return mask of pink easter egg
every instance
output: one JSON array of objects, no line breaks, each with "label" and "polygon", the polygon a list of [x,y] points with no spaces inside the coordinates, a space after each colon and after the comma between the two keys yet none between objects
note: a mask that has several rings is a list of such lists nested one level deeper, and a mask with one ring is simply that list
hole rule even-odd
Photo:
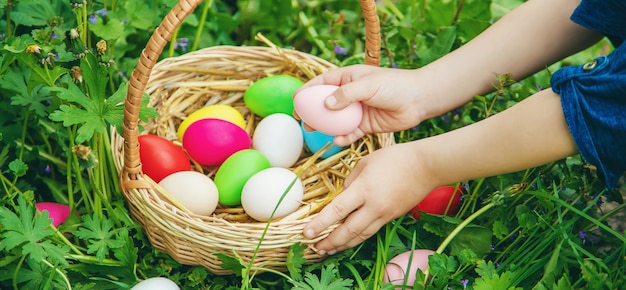
[{"label": "pink easter egg", "polygon": [[36,203],[36,207],[39,212],[47,211],[50,218],[53,220],[52,223],[56,228],[65,221],[70,216],[71,210],[69,206],[62,204],[51,202],[40,202]]},{"label": "pink easter egg", "polygon": [[230,156],[234,153],[244,149],[249,149],[251,146],[251,137],[243,128],[231,122],[225,120],[212,118],[207,118],[193,122],[186,130],[183,136],[183,146],[187,151],[190,157],[197,162],[203,165],[210,166],[216,166],[221,164]]},{"label": "pink easter egg", "polygon": [[340,87],[332,85],[318,85],[305,88],[297,93],[294,97],[294,109],[303,121],[318,131],[331,136],[342,135],[348,134],[356,130],[360,124],[363,116],[362,106],[360,102],[355,102],[340,110],[331,110],[326,108],[325,99],[336,91]]},{"label": "pink easter egg", "polygon": [[[428,267],[428,257],[436,252],[426,249],[415,249],[417,250],[403,252],[390,260],[385,267],[383,281],[385,283],[390,283],[394,285],[406,285],[410,286],[414,285],[417,270],[420,269],[424,272]],[[401,289],[400,287],[395,289]]]}]

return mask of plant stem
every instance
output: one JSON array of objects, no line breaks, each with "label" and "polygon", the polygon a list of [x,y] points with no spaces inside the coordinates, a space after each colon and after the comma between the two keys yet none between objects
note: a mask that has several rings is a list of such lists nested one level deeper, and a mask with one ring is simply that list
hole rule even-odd
[{"label": "plant stem", "polygon": [[17,276],[22,265],[26,258],[26,255],[23,255],[17,265],[13,274],[12,285],[14,290],[18,290],[19,289],[17,286]]},{"label": "plant stem", "polygon": [[191,50],[194,51],[198,48],[204,26],[207,18],[208,12],[213,3],[213,0],[206,0],[204,4],[200,20],[192,46]]},{"label": "plant stem", "polygon": [[12,0],[7,0],[5,8],[7,33],[7,37],[12,36],[12,31],[11,14],[12,8],[14,4]]},{"label": "plant stem", "polygon": [[[441,254],[454,238],[468,225],[477,218],[492,208],[496,205],[496,201],[492,201],[484,206],[464,220],[459,224],[455,228],[446,238],[440,245],[435,252],[438,254]],[[429,269],[425,270],[424,287],[427,283],[429,275]]]},{"label": "plant stem", "polygon": [[322,54],[321,52],[322,57],[331,55],[330,51],[329,51],[321,40],[317,32],[313,26],[312,26],[310,21],[304,12],[300,11],[300,13],[298,14],[300,22],[305,28],[312,40],[316,45],[322,52]]},{"label": "plant stem", "polygon": [[43,262],[47,265],[52,268],[63,277],[63,279],[66,283],[68,288],[66,288],[70,290],[72,289],[71,284],[67,276],[57,267],[51,264],[51,263],[44,259],[42,259],[42,263]]}]

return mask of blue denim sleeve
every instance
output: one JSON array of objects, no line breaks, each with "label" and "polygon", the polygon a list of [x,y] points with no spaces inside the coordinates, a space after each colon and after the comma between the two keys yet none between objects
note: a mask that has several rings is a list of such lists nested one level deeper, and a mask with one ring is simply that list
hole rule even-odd
[{"label": "blue denim sleeve", "polygon": [[606,36],[617,46],[621,45],[626,37],[626,1],[622,0],[582,0],[571,16],[571,20],[578,24],[601,33]]},{"label": "blue denim sleeve", "polygon": [[626,170],[626,43],[616,47],[612,53],[581,66],[564,67],[554,73],[551,79],[552,90],[560,95],[564,114],[568,126],[578,148],[580,154],[586,161],[597,167],[599,177],[604,181],[607,188],[612,189]]}]

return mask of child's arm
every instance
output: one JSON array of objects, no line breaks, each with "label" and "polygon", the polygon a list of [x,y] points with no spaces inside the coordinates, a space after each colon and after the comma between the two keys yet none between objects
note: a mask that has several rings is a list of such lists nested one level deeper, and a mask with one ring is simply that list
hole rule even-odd
[{"label": "child's arm", "polygon": [[313,85],[326,84],[340,85],[340,89],[334,94],[337,100],[336,104],[326,104],[332,109],[340,109],[352,102],[360,101],[367,106],[362,124],[355,132],[346,136],[338,136],[336,143],[343,145],[353,142],[364,134],[397,131],[410,128],[422,121],[445,113],[471,100],[472,96],[484,94],[493,90],[493,84],[497,83],[496,75],[510,73],[515,79],[519,80],[553,63],[562,58],[587,47],[600,39],[602,35],[571,22],[569,17],[579,2],[578,0],[530,0],[502,18],[470,42],[438,60],[422,68],[415,70],[404,70],[359,66],[344,67],[321,75],[306,83],[303,88]]},{"label": "child's arm", "polygon": [[[346,181],[344,191],[305,227],[304,234],[310,238],[337,221],[346,218],[345,222],[316,246],[321,251],[330,253],[354,246],[374,234],[381,226],[405,213],[436,186],[479,177],[490,176],[532,167],[574,154],[577,150],[565,122],[559,96],[547,89],[509,109],[478,123],[434,137],[381,149],[361,160]],[[359,74],[359,70],[346,68],[336,73],[331,72],[316,79],[310,84],[331,83],[343,85],[336,95],[339,108],[355,100],[372,107],[368,127],[361,127],[353,134],[337,137],[343,144],[351,142],[363,134],[385,131],[385,121],[399,112],[419,114],[410,121],[416,122],[441,114],[470,100],[472,96],[492,91],[496,74],[511,73],[515,79],[520,79],[559,59],[582,49],[600,39],[601,35],[571,22],[569,16],[580,1],[572,0],[530,0],[500,20],[479,36],[464,46],[424,68],[409,72],[394,81],[376,81],[384,78],[377,72],[377,77],[354,76]],[[379,106],[388,106],[377,112]],[[406,94],[409,89],[413,96]]]},{"label": "child's arm", "polygon": [[348,218],[325,239],[315,246],[323,253],[332,253],[357,245],[372,235],[387,222],[406,213],[428,193],[437,186],[480,177],[506,173],[536,166],[577,153],[576,148],[565,122],[558,95],[549,90],[543,90],[505,111],[472,125],[433,137],[396,145],[376,151],[360,161],[346,181],[343,192],[321,211],[305,228],[305,235],[311,237],[343,218]]}]

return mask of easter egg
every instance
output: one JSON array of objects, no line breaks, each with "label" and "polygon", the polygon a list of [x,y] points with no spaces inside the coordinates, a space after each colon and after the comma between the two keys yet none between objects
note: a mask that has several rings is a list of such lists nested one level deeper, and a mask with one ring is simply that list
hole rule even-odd
[{"label": "easter egg", "polygon": [[343,150],[345,148],[341,146],[334,145],[334,136],[330,135],[317,131],[307,131],[304,127],[304,121],[301,121],[301,130],[303,134],[303,138],[306,146],[312,153],[316,153],[327,145],[332,146],[321,154],[320,158],[325,159]]},{"label": "easter egg", "polygon": [[245,105],[255,114],[259,116],[264,117],[274,113],[282,113],[292,115],[294,110],[293,95],[298,88],[303,85],[303,81],[295,77],[287,75],[274,75],[257,80],[246,90],[243,97]]},{"label": "easter egg", "polygon": [[184,133],[190,124],[198,120],[208,118],[220,119],[224,120],[229,121],[237,125],[243,129],[245,129],[245,121],[243,116],[238,110],[231,106],[227,105],[219,104],[214,105],[206,106],[190,114],[186,119],[182,121],[178,128],[177,133],[178,140],[182,141]]},{"label": "easter egg", "polygon": [[458,186],[441,186],[434,189],[419,203],[412,208],[409,212],[416,220],[421,216],[420,212],[425,212],[430,214],[445,215],[455,215],[460,208],[463,189],[460,185]]},{"label": "easter egg", "polygon": [[208,118],[202,119],[192,123],[186,130],[184,135],[182,144],[191,158],[202,165],[213,166],[222,164],[229,156],[238,151],[251,148],[251,140],[250,136],[245,130],[231,122],[219,119]]},{"label": "easter egg", "polygon": [[181,171],[191,170],[191,165],[187,155],[182,149],[169,140],[161,136],[148,134],[138,136],[140,159],[143,173],[147,175],[157,183],[170,174]]},{"label": "easter egg", "polygon": [[182,171],[169,175],[158,184],[164,189],[178,202],[190,211],[199,215],[209,215],[215,211],[218,203],[218,190],[212,179],[202,173],[195,171]]},{"label": "easter egg", "polygon": [[219,203],[226,206],[236,206],[241,204],[241,197],[243,188],[248,179],[256,173],[264,169],[270,168],[270,163],[264,155],[258,151],[253,149],[245,149],[235,153],[226,159],[218,169],[215,175],[214,180],[219,192]]},{"label": "easter egg", "polygon": [[387,264],[385,268],[383,280],[384,283],[390,283],[394,285],[402,285],[413,286],[414,284],[417,270],[421,269],[424,273],[428,267],[428,257],[434,253],[434,251],[425,249],[416,249],[416,250],[404,252],[392,258]]},{"label": "easter egg", "polygon": [[129,290],[180,290],[180,287],[171,280],[167,278],[163,277],[153,277],[142,281],[135,285]]},{"label": "easter egg", "polygon": [[299,117],[316,130],[326,134],[335,136],[340,135],[345,135],[350,133],[357,129],[362,119],[362,107],[360,102],[355,102],[340,110],[331,110],[326,107],[324,102],[326,98],[339,88],[338,86],[330,85],[318,85],[305,88],[297,93],[294,97],[294,108]]},{"label": "easter egg", "polygon": [[[243,208],[247,214],[255,220],[264,222],[269,220],[275,208],[277,209],[272,218],[275,219],[285,216],[295,211],[301,204],[304,194],[304,188],[302,183],[297,175],[288,169],[280,167],[272,167],[263,170],[253,175],[246,183],[242,191],[241,202]],[[282,201],[279,200],[284,193],[285,195]]]},{"label": "easter egg", "polygon": [[263,118],[257,125],[252,140],[252,147],[265,155],[273,167],[290,167],[296,163],[302,153],[304,143],[301,129],[298,121],[289,115],[281,113],[275,113]]},{"label": "easter egg", "polygon": [[69,206],[63,204],[52,202],[38,202],[35,206],[39,212],[48,211],[48,216],[52,221],[53,226],[57,227],[61,224],[66,221],[70,214],[71,210]]}]

